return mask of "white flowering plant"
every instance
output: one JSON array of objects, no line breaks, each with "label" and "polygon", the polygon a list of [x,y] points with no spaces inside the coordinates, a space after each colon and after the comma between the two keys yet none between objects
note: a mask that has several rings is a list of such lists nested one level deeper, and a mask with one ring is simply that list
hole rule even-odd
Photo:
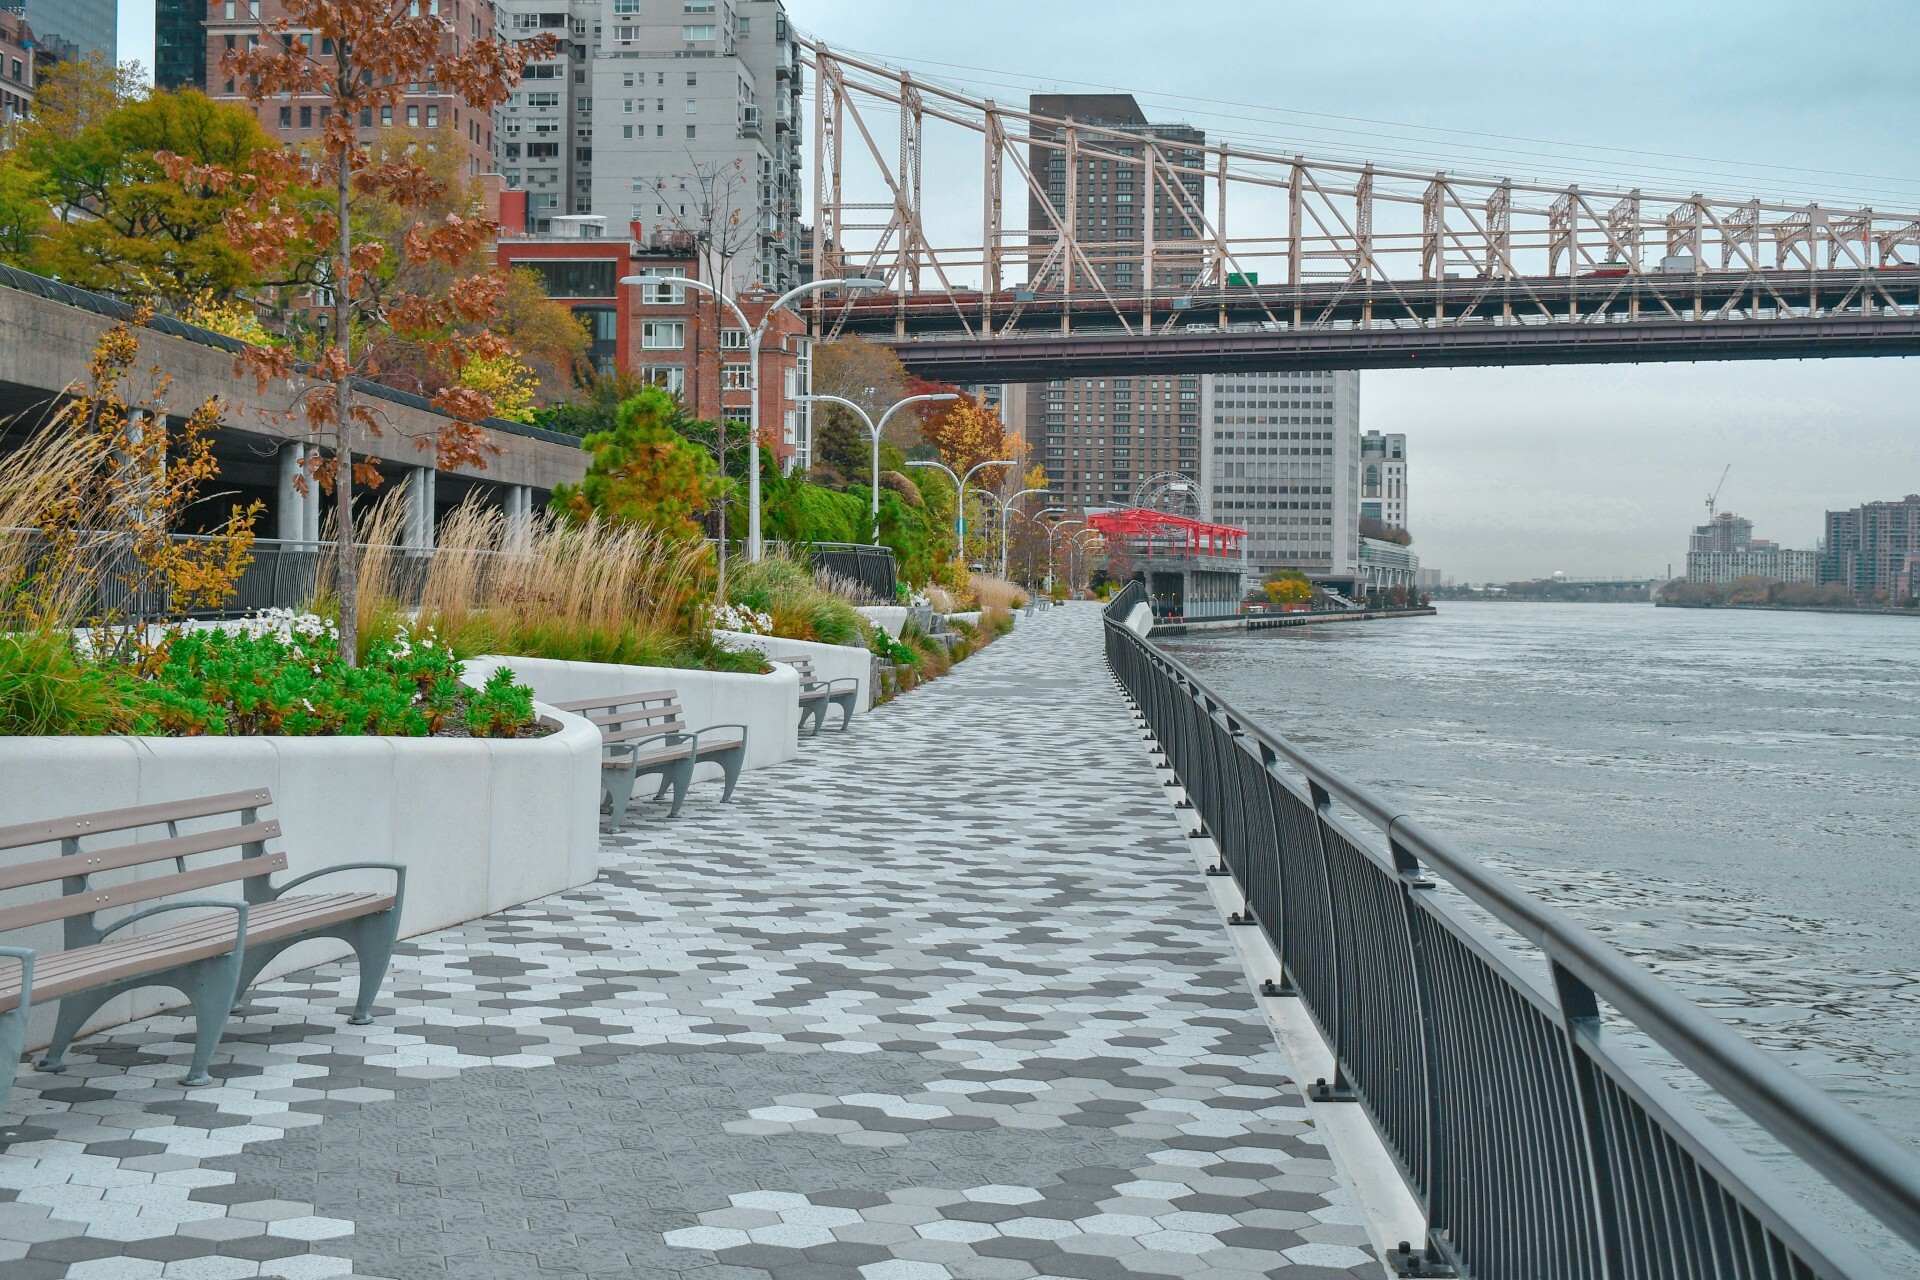
[{"label": "white flowering plant", "polygon": [[769,613],[756,610],[744,605],[720,604],[709,607],[709,625],[712,630],[744,633],[756,635],[769,635],[773,633],[774,621]]}]

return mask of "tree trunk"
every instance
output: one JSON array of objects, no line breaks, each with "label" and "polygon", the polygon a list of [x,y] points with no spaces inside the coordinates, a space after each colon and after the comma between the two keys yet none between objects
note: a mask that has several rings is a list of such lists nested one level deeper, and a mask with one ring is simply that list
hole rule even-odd
[{"label": "tree trunk", "polygon": [[350,312],[351,268],[351,151],[344,151],[338,156],[335,193],[338,222],[338,240],[334,265],[332,309],[334,340],[342,355],[341,370],[335,389],[335,495],[338,528],[339,656],[349,667],[357,664],[358,580],[353,509],[353,439]]}]

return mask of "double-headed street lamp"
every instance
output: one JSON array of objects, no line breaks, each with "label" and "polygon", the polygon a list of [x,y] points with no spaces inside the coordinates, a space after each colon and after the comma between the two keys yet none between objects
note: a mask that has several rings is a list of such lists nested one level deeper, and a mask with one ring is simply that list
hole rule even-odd
[{"label": "double-headed street lamp", "polygon": [[1019,491],[1010,497],[1002,500],[1001,525],[1001,554],[1000,577],[1005,581],[1008,571],[1008,547],[1009,519],[1012,512],[1012,504],[1028,494],[1050,492],[1045,488],[1027,488]]},{"label": "double-headed street lamp", "polygon": [[1090,528],[1081,530],[1067,537],[1065,541],[1069,554],[1068,576],[1069,580],[1069,591],[1073,590],[1077,580],[1074,570],[1074,553],[1090,554],[1094,546],[1104,542],[1104,536],[1099,530]]},{"label": "double-headed street lamp", "polygon": [[1060,529],[1070,525],[1084,524],[1082,520],[1075,519],[1057,521],[1049,526],[1048,541],[1047,582],[1047,589],[1050,597],[1054,586],[1054,536]]},{"label": "double-headed street lamp", "polygon": [[[839,287],[853,292],[884,288],[884,281],[864,278],[833,279],[808,282],[781,294],[766,310],[758,326],[750,323],[733,296],[712,283],[692,278],[648,273],[621,277],[620,285],[669,285],[675,287],[692,287],[714,296],[730,309],[748,336],[749,439],[750,443],[747,551],[750,564],[762,559],[761,514],[761,489],[758,451],[760,440],[759,356],[762,339],[775,314],[801,295]],[[720,413],[719,438],[723,463],[726,435],[725,410]],[[726,529],[720,530],[723,558]]]},{"label": "double-headed street lamp", "polygon": [[1018,465],[1015,460],[989,460],[980,462],[969,468],[964,477],[956,475],[953,470],[941,462],[929,460],[908,461],[907,466],[925,466],[936,467],[945,473],[955,482],[957,490],[956,531],[956,554],[964,557],[965,515],[965,488],[975,473],[985,467]]},{"label": "double-headed street lamp", "polygon": [[895,412],[911,404],[956,400],[960,397],[954,393],[934,393],[908,397],[896,402],[884,411],[877,424],[863,407],[856,402],[837,395],[813,394],[797,397],[802,402],[831,403],[843,406],[857,414],[869,431],[872,448],[872,493],[871,510],[873,526],[873,542],[879,543],[880,443],[887,423]]}]

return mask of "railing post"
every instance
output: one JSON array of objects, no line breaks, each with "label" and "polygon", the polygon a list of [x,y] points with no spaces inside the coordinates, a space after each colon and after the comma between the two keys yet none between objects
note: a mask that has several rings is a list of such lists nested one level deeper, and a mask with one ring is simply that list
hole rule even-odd
[{"label": "railing post", "polygon": [[1332,1083],[1320,1079],[1306,1091],[1310,1099],[1319,1102],[1355,1102],[1359,1099],[1345,1075],[1342,1056],[1343,990],[1343,941],[1338,933],[1333,899],[1334,890],[1331,858],[1327,849],[1326,828],[1331,812],[1331,794],[1311,776],[1308,781],[1314,812],[1315,849],[1321,868],[1321,881],[1325,891],[1322,900],[1328,945],[1329,978],[1333,997],[1326,1012],[1328,1039],[1334,1058],[1334,1078]]},{"label": "railing post", "polygon": [[1591,988],[1557,962],[1550,961],[1552,981],[1563,1026],[1570,1075],[1576,1092],[1586,1182],[1588,1190],[1587,1206],[1594,1223],[1593,1238],[1598,1241],[1605,1272],[1601,1280],[1623,1275],[1613,1190],[1613,1174],[1605,1145],[1599,1140],[1603,1129],[1592,1067],[1578,1041],[1599,1035],[1601,1028],[1597,997]]},{"label": "railing post", "polygon": [[1389,825],[1387,833],[1389,850],[1400,889],[1407,950],[1414,979],[1424,1138],[1420,1191],[1429,1222],[1423,1249],[1415,1255],[1389,1259],[1397,1274],[1407,1276],[1450,1276],[1455,1274],[1450,1253],[1432,1230],[1431,1204],[1436,1180],[1436,1150],[1441,1143],[1436,1132],[1436,1093],[1440,1086],[1435,1058],[1431,994],[1425,949],[1421,944],[1423,930],[1415,914],[1421,910],[1412,897],[1417,892],[1430,892],[1435,882],[1425,875],[1417,857],[1402,845]]}]

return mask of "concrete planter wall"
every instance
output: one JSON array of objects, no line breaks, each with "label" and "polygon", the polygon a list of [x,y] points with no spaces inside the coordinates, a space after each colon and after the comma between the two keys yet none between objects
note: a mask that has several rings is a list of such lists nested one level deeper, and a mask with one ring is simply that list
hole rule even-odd
[{"label": "concrete planter wall", "polygon": [[[762,768],[797,757],[799,728],[798,675],[791,667],[776,665],[771,673],[759,675],[520,657],[482,656],[467,662],[463,679],[478,688],[497,667],[506,666],[544,702],[566,702],[594,696],[676,689],[689,726],[695,731],[713,724],[736,723],[748,725],[747,770]],[[695,780],[721,776],[718,765],[701,764]]]},{"label": "concrete planter wall", "polygon": [[[854,679],[860,685],[855,709],[863,715],[871,706],[871,686],[873,655],[863,646],[834,645],[785,639],[780,637],[721,631],[714,633],[733,648],[753,648],[772,657],[805,657],[811,660],[815,678],[821,680]],[[830,717],[836,724],[839,718],[836,713]]]},{"label": "concrete planter wall", "polygon": [[[0,825],[265,786],[275,802],[260,816],[279,819],[284,835],[268,847],[288,853],[287,877],[347,861],[396,861],[409,869],[401,932],[406,936],[439,929],[590,882],[599,870],[598,814],[599,736],[587,721],[542,709],[561,728],[543,739],[509,741],[370,737],[147,738],[133,737],[0,738]],[[172,993],[152,988],[120,996],[87,1025],[97,1029],[179,1005]],[[269,977],[348,954],[337,941],[316,941],[288,950],[263,973]],[[313,892],[389,889],[392,877],[375,872],[347,872],[314,883]],[[49,952],[62,949],[61,925],[55,923],[8,933],[5,941]],[[34,1008],[29,1043],[37,1048],[50,1034],[54,1005]],[[0,866],[57,855],[56,846],[0,852]],[[171,873],[174,864],[165,863],[134,873],[108,872],[101,884]],[[185,896],[238,899],[237,883]],[[141,838],[165,838],[160,828]]]},{"label": "concrete planter wall", "polygon": [[979,610],[950,613],[945,616],[949,623],[958,622],[964,623],[977,629],[983,612]]},{"label": "concrete planter wall", "polygon": [[906,606],[857,606],[857,611],[884,630],[891,639],[898,641],[903,626],[910,611]]}]

